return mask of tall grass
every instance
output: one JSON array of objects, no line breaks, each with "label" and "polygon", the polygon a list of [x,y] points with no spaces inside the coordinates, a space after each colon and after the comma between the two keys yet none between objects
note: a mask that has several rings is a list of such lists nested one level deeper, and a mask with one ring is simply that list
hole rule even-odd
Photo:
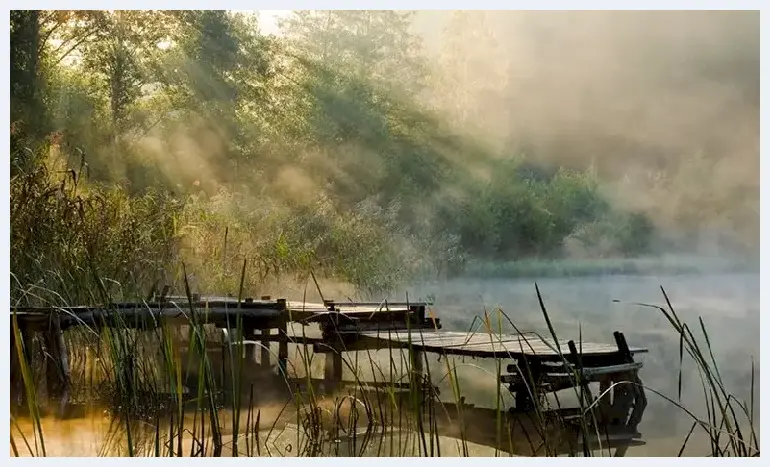
[{"label": "tall grass", "polygon": [[[273,455],[313,456],[324,455],[417,455],[421,456],[470,455],[472,443],[494,447],[494,455],[604,455],[612,452],[597,430],[598,408],[609,389],[594,399],[585,398],[576,366],[574,394],[580,406],[578,421],[551,417],[561,405],[539,395],[533,381],[529,381],[535,404],[529,417],[530,429],[517,439],[505,414],[512,404],[498,382],[504,370],[499,358],[490,371],[478,365],[497,389],[483,416],[478,415],[480,409],[464,404],[463,381],[457,369],[465,365],[449,355],[440,355],[441,363],[431,365],[426,355],[415,350],[424,335],[416,329],[407,350],[393,348],[342,353],[343,366],[353,379],[330,391],[318,386],[318,355],[299,344],[285,371],[254,379],[252,356],[244,351],[255,337],[245,335],[242,320],[223,337],[204,324],[199,311],[192,307],[193,298],[187,282],[189,308],[178,310],[188,318],[187,337],[180,336],[178,327],[164,321],[147,331],[132,329],[123,319],[111,320],[111,326],[78,327],[66,332],[73,375],[71,400],[84,400],[86,393],[94,405],[108,409],[112,421],[101,454],[172,456]],[[663,291],[667,305],[656,307],[670,322],[681,341],[680,364],[688,357],[696,364],[703,383],[706,418],[699,418],[694,410],[648,387],[644,390],[663,397],[693,420],[692,428],[684,440],[680,455],[696,429],[708,434],[711,456],[755,456],[759,454],[754,402],[740,402],[728,392],[718,370],[706,329],[700,321],[700,340],[680,319]],[[38,388],[43,383],[32,368],[42,363],[31,358],[15,318],[13,328],[29,418],[33,421],[34,433],[12,428],[11,444],[14,455],[47,455]],[[485,334],[493,343],[501,339],[504,322],[515,329],[515,325],[501,309],[483,313],[480,328],[470,332]],[[544,322],[557,347],[559,340],[538,289]],[[254,390],[274,388],[275,399],[254,401]],[[273,420],[267,420],[261,411],[266,407],[281,407]],[[569,427],[578,426],[580,439],[569,438]],[[446,435],[455,439],[454,449],[447,452]],[[292,340],[308,337],[303,326],[303,333],[288,337]],[[449,393],[440,395],[439,385],[449,385]],[[567,349],[558,348],[561,358],[566,362]],[[293,425],[294,433],[288,443],[286,432]],[[630,380],[614,384],[636,385],[638,381]],[[96,363],[87,356],[99,355]]]},{"label": "tall grass", "polygon": [[[661,394],[666,399],[693,419],[692,424],[680,450],[680,454],[685,450],[687,442],[695,430],[701,430],[708,436],[711,456],[748,457],[758,457],[760,452],[756,423],[755,396],[755,369],[753,356],[750,361],[751,379],[749,390],[750,401],[739,400],[735,395],[729,392],[720,372],[712,347],[712,342],[702,318],[699,318],[696,334],[692,330],[691,325],[683,321],[674,308],[665,289],[661,286],[661,291],[665,301],[665,306],[645,304],[638,305],[656,309],[661,312],[679,337],[679,363],[677,400]],[[693,411],[681,405],[683,379],[682,368],[685,361],[685,356],[689,356],[691,361],[695,364],[702,385],[706,418],[697,417]]]},{"label": "tall grass", "polygon": [[[312,269],[334,280],[374,293],[388,289],[404,277],[407,260],[393,246],[388,235],[365,212],[337,213],[330,199],[321,197],[315,204],[293,209],[269,199],[262,199],[224,189],[213,195],[172,193],[148,189],[140,194],[132,194],[123,185],[105,185],[91,181],[85,158],[72,158],[53,146],[33,156],[35,162],[17,170],[11,181],[11,240],[12,302],[27,305],[54,303],[58,305],[102,302],[103,288],[112,299],[133,298],[168,285],[179,291],[184,290],[185,276],[193,289],[236,295],[239,289],[240,269],[245,261],[250,271],[243,286],[248,290],[258,290],[271,280],[299,280]],[[187,276],[181,272],[183,262],[187,267]]]}]

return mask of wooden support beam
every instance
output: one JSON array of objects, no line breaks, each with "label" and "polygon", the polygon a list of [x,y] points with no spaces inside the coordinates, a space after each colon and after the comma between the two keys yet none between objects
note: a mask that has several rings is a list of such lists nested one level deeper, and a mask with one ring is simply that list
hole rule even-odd
[{"label": "wooden support beam", "polygon": [[631,382],[634,383],[635,396],[634,404],[627,426],[629,430],[636,432],[638,425],[641,421],[642,417],[647,405],[647,399],[643,389],[643,384],[638,374],[638,370],[631,374]]},{"label": "wooden support beam", "polygon": [[420,388],[423,384],[424,362],[424,352],[418,350],[414,348],[410,350],[411,368],[411,372],[412,382],[416,388]]},{"label": "wooden support beam", "polygon": [[[636,429],[647,403],[638,375],[638,370],[633,370],[628,372],[615,375],[621,384],[615,386],[613,393],[613,408],[610,422],[614,425],[621,427],[626,432],[636,434]],[[633,363],[633,356],[622,332],[616,331],[613,334],[620,353],[626,363]],[[629,444],[620,444],[615,451],[615,457],[623,457],[628,450]]]},{"label": "wooden support beam", "polygon": [[[588,368],[582,368],[582,381],[587,383],[602,382],[608,377],[621,373],[626,373],[630,371],[636,371],[642,367],[642,362],[636,362],[627,364]],[[563,367],[545,369],[542,378],[542,383],[552,387],[565,388],[574,386],[581,381],[580,377],[575,376],[573,366],[566,369]],[[500,380],[502,383],[515,384],[524,379],[519,373],[515,366],[508,365],[510,374],[501,375]]]},{"label": "wooden support beam", "polygon": [[251,341],[248,343],[244,342],[245,352],[245,359],[250,362],[255,363],[258,361],[258,345],[254,343],[255,333],[255,327],[252,325],[244,324],[243,328],[244,336],[244,341]]},{"label": "wooden support beam", "polygon": [[278,357],[278,361],[279,373],[282,377],[287,375],[288,352],[288,345],[287,324],[284,320],[278,329],[278,332],[281,338],[279,341]]},{"label": "wooden support beam", "polygon": [[584,374],[584,369],[581,356],[573,339],[568,341],[568,346],[571,355],[577,363],[576,367],[577,379],[576,383],[580,386],[580,395],[587,405],[584,407],[590,407],[593,402],[593,397]]},{"label": "wooden support beam", "polygon": [[[543,378],[543,367],[539,361],[534,359],[521,358],[518,362],[518,367],[517,372],[521,375],[521,379],[512,383],[510,389],[514,396],[516,412],[524,412],[533,410],[539,394],[540,385]],[[512,368],[517,368],[514,364]]]},{"label": "wooden support beam", "polygon": [[44,336],[46,350],[48,354],[46,361],[46,381],[49,398],[57,398],[66,399],[70,383],[70,374],[67,350],[63,334],[60,324],[58,314],[51,316],[49,328]]},{"label": "wooden support beam", "polygon": [[260,360],[260,365],[265,369],[269,369],[271,360],[270,350],[270,346],[271,338],[270,340],[271,329],[267,328],[261,330],[261,337]]},{"label": "wooden support beam", "polygon": [[326,299],[328,300],[324,300],[324,305],[329,311],[333,311],[337,307],[343,308],[364,307],[375,308],[385,310],[389,308],[400,308],[407,307],[415,309],[433,305],[428,302],[391,302],[387,301],[377,302],[335,302],[337,301]]},{"label": "wooden support beam", "polygon": [[612,395],[614,390],[611,389],[613,381],[612,375],[606,375],[601,378],[599,384],[600,384],[599,393],[599,402],[597,412],[598,422],[603,426],[607,425],[612,415]]},{"label": "wooden support beam", "polygon": [[328,391],[332,391],[338,388],[342,381],[343,369],[343,364],[341,352],[330,352],[325,354],[324,359],[325,359],[324,378],[324,388]]}]

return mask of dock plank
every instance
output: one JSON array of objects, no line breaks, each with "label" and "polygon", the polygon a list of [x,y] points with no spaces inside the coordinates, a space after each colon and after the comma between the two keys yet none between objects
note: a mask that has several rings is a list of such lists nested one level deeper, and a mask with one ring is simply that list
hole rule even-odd
[{"label": "dock plank", "polygon": [[99,325],[105,322],[115,325],[124,322],[144,321],[150,323],[163,319],[181,322],[189,322],[194,317],[196,321],[206,323],[234,322],[237,316],[258,323],[271,323],[285,316],[289,321],[308,322],[329,320],[336,315],[342,321],[347,318],[354,321],[378,321],[390,319],[401,322],[404,317],[412,312],[409,307],[402,305],[391,306],[366,304],[361,305],[340,303],[334,304],[338,311],[329,311],[324,303],[275,300],[256,300],[250,299],[240,300],[230,297],[207,297],[196,299],[192,303],[185,297],[168,297],[161,302],[135,303],[117,303],[106,306],[36,307],[19,307],[12,309],[20,322],[29,324],[38,328],[44,328],[53,316],[59,316],[65,328],[80,325]]},{"label": "dock plank", "polygon": [[[348,314],[362,314],[392,312],[407,312],[411,311],[409,307],[403,304],[391,305],[384,303],[379,305],[371,304],[348,304],[344,303],[334,303],[335,310],[341,313]],[[333,313],[323,303],[319,303],[295,301],[287,301],[287,308],[293,311],[311,311],[319,313]]]},{"label": "dock plank", "polygon": [[[413,347],[417,349],[433,352],[443,352],[449,354],[471,354],[492,357],[507,354],[514,356],[559,357],[559,352],[555,343],[552,339],[540,337],[535,333],[509,334],[495,335],[483,333],[468,333],[445,331],[402,332],[389,333],[377,332],[365,332],[360,334],[367,338],[389,341],[393,344],[407,345],[410,340]],[[583,356],[597,355],[596,356],[613,354],[618,352],[617,346],[613,344],[584,342],[577,344]],[[558,346],[562,354],[568,354],[568,340],[558,340]],[[631,353],[645,353],[647,349],[637,348],[631,348]]]}]

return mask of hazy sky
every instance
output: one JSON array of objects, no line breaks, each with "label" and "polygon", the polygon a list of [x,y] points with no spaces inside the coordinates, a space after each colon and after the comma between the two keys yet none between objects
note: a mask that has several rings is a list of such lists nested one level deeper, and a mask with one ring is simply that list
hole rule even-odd
[{"label": "hazy sky", "polygon": [[287,16],[291,13],[292,10],[258,10],[259,16],[260,29],[263,34],[275,34],[279,33],[277,22],[278,20]]}]

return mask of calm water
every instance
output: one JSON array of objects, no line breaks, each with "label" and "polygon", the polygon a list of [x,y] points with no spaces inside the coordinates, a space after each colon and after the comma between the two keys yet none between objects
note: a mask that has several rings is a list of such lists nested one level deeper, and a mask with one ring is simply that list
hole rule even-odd
[{"label": "calm water", "polygon": [[[640,375],[647,386],[676,398],[678,368],[678,337],[658,311],[632,304],[636,303],[665,304],[659,286],[664,286],[677,312],[695,330],[699,330],[698,317],[702,317],[711,339],[715,355],[728,388],[738,396],[748,399],[751,372],[750,359],[755,359],[757,387],[759,378],[759,274],[702,274],[682,276],[612,276],[537,280],[549,314],[560,337],[577,338],[581,331],[584,340],[612,342],[612,331],[617,330],[624,332],[630,345],[647,347],[650,353],[642,357],[645,364]],[[436,314],[442,319],[445,329],[467,329],[475,316],[500,306],[518,327],[546,331],[532,280],[458,280],[447,282],[416,285],[409,289],[410,299],[434,297]],[[119,454],[126,442],[122,437],[110,435],[114,427],[106,416],[99,415],[64,421],[51,418],[42,419],[47,455],[86,456]],[[676,455],[691,423],[687,417],[668,403],[648,391],[649,406],[639,429],[648,445],[629,449],[628,456]],[[496,386],[484,363],[473,361],[460,367],[461,387],[468,402],[487,407],[494,401]],[[276,408],[264,408],[260,436],[272,448],[259,454],[276,456],[296,455],[296,447],[301,437],[294,425],[288,424],[277,430],[270,430],[270,422],[277,417]],[[692,412],[703,413],[703,397],[698,375],[686,361],[684,368],[682,401]],[[21,419],[10,427],[20,453],[29,455],[20,433],[22,431],[35,451],[30,420]],[[393,437],[379,442],[373,441],[363,452],[359,443],[355,451],[364,455],[389,455]],[[461,450],[456,439],[441,437],[439,442],[442,456],[459,455]],[[696,433],[686,454],[706,455],[704,437]],[[470,444],[467,452],[474,456],[494,456],[494,448]],[[225,435],[225,455],[231,454],[232,436]],[[341,454],[349,453],[350,440],[340,440]],[[396,445],[409,455],[404,436]],[[440,370],[442,364],[435,362],[430,365]],[[188,453],[191,447],[188,442],[183,449]],[[246,449],[242,441],[238,450]],[[230,423],[223,419],[223,427]]]},{"label": "calm water", "polygon": [[[46,457],[114,456],[126,455],[126,436],[112,434],[110,430],[110,419],[95,416],[90,418],[64,421],[46,418],[42,422],[45,439]],[[355,440],[351,437],[345,437],[333,443],[326,443],[320,456],[361,456],[365,457],[386,456],[418,456],[420,439],[414,432],[395,431],[385,435],[375,433],[368,438],[359,435]],[[238,456],[286,457],[297,456],[297,446],[307,446],[308,441],[302,430],[292,423],[277,428],[260,430],[258,436],[260,446],[258,452],[254,442],[257,436],[252,436],[248,444],[242,436],[237,447]],[[495,450],[487,446],[466,442],[464,449],[458,439],[441,436],[433,444],[434,451],[444,457],[462,456],[464,451],[471,456],[495,457]],[[233,434],[223,434],[222,457],[233,457]],[[187,456],[194,447],[192,439],[188,436],[183,443],[182,452]],[[146,448],[137,451],[137,455],[154,455],[151,439]],[[31,433],[33,428],[28,420],[23,420],[18,425],[24,432]],[[19,456],[30,457],[30,450],[19,445]],[[21,442],[17,430],[14,435],[17,444]],[[212,455],[209,441],[208,455]]]},{"label": "calm water", "polygon": [[[697,338],[702,335],[698,319],[703,318],[723,378],[729,390],[744,400],[749,400],[751,381],[751,358],[755,363],[755,402],[758,415],[760,338],[759,325],[760,285],[759,274],[703,274],[694,275],[614,276],[537,279],[550,318],[560,337],[577,339],[581,332],[584,340],[613,343],[612,331],[623,331],[630,345],[648,348],[650,353],[641,357],[645,365],[640,374],[645,385],[676,399],[679,364],[679,337],[658,310],[639,306],[634,303],[665,305],[665,300],[659,287],[663,286],[680,318],[690,326]],[[518,328],[534,329],[547,333],[535,290],[535,280],[466,280],[417,285],[409,290],[410,296],[415,298],[435,297],[435,309],[445,328],[467,329],[474,317],[500,306]],[[648,406],[640,430],[646,437],[655,436],[684,438],[692,421],[669,403],[648,392]],[[703,391],[699,377],[693,365],[685,361],[683,372],[683,405],[696,413],[704,414]],[[676,455],[679,445],[671,448]],[[478,400],[489,396],[479,395]]]}]

